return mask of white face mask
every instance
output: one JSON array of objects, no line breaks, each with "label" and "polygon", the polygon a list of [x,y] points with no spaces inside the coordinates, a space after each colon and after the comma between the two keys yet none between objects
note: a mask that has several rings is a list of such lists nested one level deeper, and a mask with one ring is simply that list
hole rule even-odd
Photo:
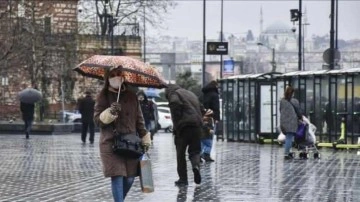
[{"label": "white face mask", "polygon": [[117,89],[122,85],[124,79],[122,78],[124,77],[117,76],[119,77],[115,77],[109,78],[109,84],[112,88]]}]

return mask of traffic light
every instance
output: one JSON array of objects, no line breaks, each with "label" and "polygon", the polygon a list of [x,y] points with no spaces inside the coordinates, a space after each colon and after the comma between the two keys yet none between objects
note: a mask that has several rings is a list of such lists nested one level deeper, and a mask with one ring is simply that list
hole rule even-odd
[{"label": "traffic light", "polygon": [[290,11],[291,17],[291,21],[294,22],[299,20],[299,18],[300,14],[298,9],[291,9]]}]

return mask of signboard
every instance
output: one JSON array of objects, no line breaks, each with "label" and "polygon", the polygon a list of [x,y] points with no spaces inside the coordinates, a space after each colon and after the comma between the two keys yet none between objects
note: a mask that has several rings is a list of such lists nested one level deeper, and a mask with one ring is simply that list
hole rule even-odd
[{"label": "signboard", "polygon": [[228,42],[207,42],[207,54],[212,55],[227,55],[228,53]]},{"label": "signboard", "polygon": [[224,60],[223,63],[224,63],[223,68],[223,75],[234,75],[234,60]]}]

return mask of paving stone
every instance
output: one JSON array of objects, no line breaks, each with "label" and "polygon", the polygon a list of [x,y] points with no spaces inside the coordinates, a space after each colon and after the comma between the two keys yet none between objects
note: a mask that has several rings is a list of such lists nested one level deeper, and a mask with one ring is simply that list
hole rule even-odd
[{"label": "paving stone", "polygon": [[[235,201],[258,202],[297,201],[359,201],[360,195],[360,157],[352,150],[341,150],[323,149],[319,150],[322,156],[320,160],[315,159],[301,160],[283,160],[283,148],[278,146],[262,145],[251,143],[223,142],[214,142],[213,155],[215,162],[211,163],[203,163],[201,167],[202,185],[194,185],[193,180],[193,174],[188,161],[189,186],[180,188],[174,186],[174,181],[178,179],[176,171],[176,158],[172,135],[168,133],[160,133],[155,135],[153,145],[150,151],[155,187],[155,192],[142,194],[138,177],[125,200],[130,202],[145,201],[183,202],[190,201]],[[44,135],[32,135],[28,141],[21,135],[0,134],[0,201],[64,201],[68,202],[79,201],[109,202],[113,201],[111,193],[110,179],[103,177],[99,154],[98,143],[99,134],[97,132],[94,145],[80,143],[80,134]]]}]

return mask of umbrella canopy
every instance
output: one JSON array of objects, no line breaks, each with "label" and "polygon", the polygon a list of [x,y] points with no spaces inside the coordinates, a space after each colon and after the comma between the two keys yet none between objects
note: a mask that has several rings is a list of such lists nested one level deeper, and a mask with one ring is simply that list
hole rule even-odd
[{"label": "umbrella canopy", "polygon": [[21,102],[25,103],[32,104],[41,100],[42,97],[42,93],[39,91],[33,88],[26,88],[18,93],[18,97]]},{"label": "umbrella canopy", "polygon": [[159,94],[154,88],[150,88],[144,91],[144,92],[147,97],[149,97],[156,98],[154,97],[159,98],[160,98]]},{"label": "umbrella canopy", "polygon": [[166,87],[166,83],[161,76],[157,69],[148,64],[134,58],[126,56],[97,55],[95,55],[85,60],[75,67],[73,70],[85,76],[86,76],[103,80],[105,73],[107,69],[115,68],[119,68],[123,72],[125,79],[125,83],[127,83],[135,86],[146,87],[162,88]]}]

